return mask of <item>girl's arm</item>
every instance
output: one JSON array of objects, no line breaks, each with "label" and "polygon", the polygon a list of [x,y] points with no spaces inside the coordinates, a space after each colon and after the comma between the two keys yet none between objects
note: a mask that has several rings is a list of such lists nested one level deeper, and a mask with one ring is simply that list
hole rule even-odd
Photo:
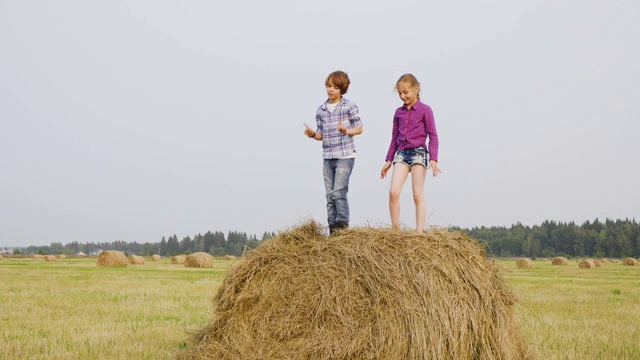
[{"label": "girl's arm", "polygon": [[390,145],[386,156],[386,160],[387,162],[391,162],[392,161],[394,156],[397,149],[396,141],[397,141],[398,132],[399,126],[397,116],[396,117],[394,113],[393,124],[392,133],[392,137]]}]

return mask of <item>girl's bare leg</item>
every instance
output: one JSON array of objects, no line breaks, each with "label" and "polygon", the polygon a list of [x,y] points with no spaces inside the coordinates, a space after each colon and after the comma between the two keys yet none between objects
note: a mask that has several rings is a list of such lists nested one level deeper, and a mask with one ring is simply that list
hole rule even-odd
[{"label": "girl's bare leg", "polygon": [[416,213],[416,231],[419,233],[425,232],[424,231],[426,219],[426,204],[424,198],[424,183],[427,169],[421,165],[413,165],[411,170],[413,197],[415,205]]},{"label": "girl's bare leg", "polygon": [[394,228],[398,228],[400,224],[400,197],[402,190],[404,184],[408,176],[409,171],[409,167],[402,163],[394,164],[393,169],[391,181],[391,185],[389,193],[389,207],[392,225]]}]

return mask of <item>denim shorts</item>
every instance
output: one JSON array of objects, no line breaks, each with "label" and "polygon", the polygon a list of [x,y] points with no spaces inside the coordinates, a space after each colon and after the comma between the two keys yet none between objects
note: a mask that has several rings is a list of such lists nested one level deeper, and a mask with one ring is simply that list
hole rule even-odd
[{"label": "denim shorts", "polygon": [[415,148],[405,149],[397,151],[393,160],[393,163],[402,163],[406,165],[410,168],[414,165],[421,165],[427,168],[427,155],[428,151],[422,147]]}]

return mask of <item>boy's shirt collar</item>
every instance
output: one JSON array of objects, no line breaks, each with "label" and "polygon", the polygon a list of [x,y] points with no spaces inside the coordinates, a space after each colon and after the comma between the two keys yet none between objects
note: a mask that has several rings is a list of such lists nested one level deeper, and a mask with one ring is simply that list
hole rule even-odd
[{"label": "boy's shirt collar", "polygon": [[[322,110],[327,110],[328,103],[329,99],[328,99],[321,105]],[[336,106],[344,104],[345,100],[345,99],[343,96],[336,104]]]}]

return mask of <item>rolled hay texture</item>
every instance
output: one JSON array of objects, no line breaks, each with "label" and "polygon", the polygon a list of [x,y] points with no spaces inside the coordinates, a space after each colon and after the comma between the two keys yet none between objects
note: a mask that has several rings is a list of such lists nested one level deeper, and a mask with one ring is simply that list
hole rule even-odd
[{"label": "rolled hay texture", "polygon": [[161,260],[161,256],[157,254],[155,254],[151,256],[151,260],[154,261],[159,261]]},{"label": "rolled hay texture", "polygon": [[128,260],[126,256],[123,252],[119,251],[103,251],[98,255],[97,262],[97,266],[114,267],[128,266]]},{"label": "rolled hay texture", "polygon": [[531,268],[532,266],[532,262],[530,259],[526,258],[521,258],[516,261],[516,267],[524,269],[525,268]]},{"label": "rolled hay texture", "polygon": [[600,261],[603,263],[609,263],[610,262],[608,258],[604,258]]},{"label": "rolled hay texture", "polygon": [[207,253],[203,252],[197,252],[186,256],[184,263],[185,267],[198,268],[212,268],[215,260],[213,256]]},{"label": "rolled hay texture", "polygon": [[59,254],[55,256],[59,259],[66,259],[66,255],[64,254]]},{"label": "rolled hay texture", "polygon": [[184,264],[186,257],[186,255],[175,255],[177,256],[173,256],[170,258],[171,264]]},{"label": "rolled hay texture", "polygon": [[136,265],[144,265],[145,263],[144,257],[135,255],[130,255],[128,258],[128,260],[129,264]]},{"label": "rolled hay texture", "polygon": [[639,265],[637,260],[634,258],[628,257],[623,260],[623,264],[626,265],[636,266]]},{"label": "rolled hay texture", "polygon": [[337,236],[327,237],[319,224],[310,222],[265,241],[230,267],[214,299],[214,312],[212,322],[198,333],[180,358],[187,359],[379,359],[531,359],[532,356],[514,317],[517,298],[501,276],[504,267],[486,260],[477,241],[462,233],[439,229],[423,234],[393,229],[355,228],[342,230]]},{"label": "rolled hay texture", "polygon": [[3,255],[0,255],[0,260],[3,260]]},{"label": "rolled hay texture", "polygon": [[225,255],[223,258],[223,260],[237,260],[237,257],[232,255]]},{"label": "rolled hay texture", "polygon": [[568,265],[568,259],[564,257],[555,257],[552,261],[552,265]]},{"label": "rolled hay texture", "polygon": [[603,266],[603,262],[599,260],[593,260],[593,262],[596,268],[599,268]]},{"label": "rolled hay texture", "polygon": [[37,254],[33,254],[32,253],[31,258],[36,259],[43,259],[44,257],[43,255]]},{"label": "rolled hay texture", "polygon": [[45,255],[44,257],[44,261],[47,262],[56,262],[57,260],[56,256],[54,255]]},{"label": "rolled hay texture", "polygon": [[595,268],[594,260],[586,259],[579,262],[579,268],[590,269]]}]

